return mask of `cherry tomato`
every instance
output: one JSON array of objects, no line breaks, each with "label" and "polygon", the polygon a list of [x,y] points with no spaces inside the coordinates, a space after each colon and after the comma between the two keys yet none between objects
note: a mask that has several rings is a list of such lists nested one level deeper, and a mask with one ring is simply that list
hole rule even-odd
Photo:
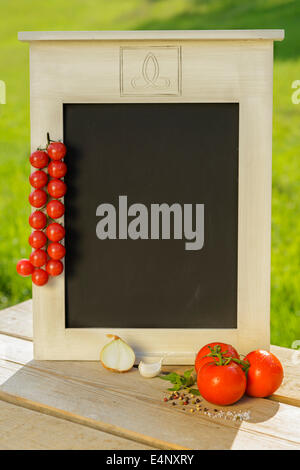
[{"label": "cherry tomato", "polygon": [[47,195],[45,191],[41,189],[37,189],[30,193],[29,197],[29,201],[32,206],[38,208],[40,208],[46,204],[47,200]]},{"label": "cherry tomato", "polygon": [[61,261],[52,259],[50,260],[49,260],[46,266],[46,270],[48,274],[52,276],[56,276],[60,275],[63,271],[63,265]]},{"label": "cherry tomato", "polygon": [[33,251],[30,256],[30,260],[31,264],[35,267],[40,267],[46,264],[47,260],[47,254],[45,250],[41,249],[36,249],[38,250]]},{"label": "cherry tomato", "polygon": [[29,179],[31,186],[32,186],[37,189],[39,189],[43,187],[47,184],[48,179],[48,175],[43,171],[41,170],[37,170],[30,175]]},{"label": "cherry tomato", "polygon": [[65,230],[63,226],[59,224],[54,222],[54,223],[49,224],[46,230],[46,232],[47,236],[50,241],[57,242],[64,238],[65,234]]},{"label": "cherry tomato", "polygon": [[249,396],[258,397],[266,397],[273,394],[278,389],[282,382],[284,374],[282,365],[278,358],[270,352],[263,350],[256,350],[251,352],[246,356],[245,360],[248,360],[250,364],[247,377],[247,387],[246,392]]},{"label": "cherry tomato", "polygon": [[67,172],[67,166],[64,162],[60,161],[51,161],[48,166],[48,171],[49,175],[55,178],[60,178],[64,177]]},{"label": "cherry tomato", "polygon": [[39,150],[34,152],[30,155],[30,162],[33,167],[38,168],[43,168],[47,166],[49,159],[49,158],[48,154],[44,151]]},{"label": "cherry tomato", "polygon": [[217,365],[216,362],[211,362],[203,365],[198,372],[197,381],[198,388],[200,393],[204,399],[216,405],[229,405],[234,403],[240,399],[244,395],[246,388],[246,375],[240,366],[233,362],[231,362],[227,365]]},{"label": "cherry tomato", "polygon": [[65,155],[67,150],[65,145],[61,142],[51,142],[47,148],[47,152],[51,159],[56,161],[59,160],[63,159]]},{"label": "cherry tomato", "polygon": [[23,259],[19,260],[16,266],[16,269],[19,275],[23,276],[21,277],[26,277],[31,275],[33,273],[34,269],[34,268],[30,261],[26,259]]},{"label": "cherry tomato", "polygon": [[29,223],[32,228],[37,229],[42,229],[46,226],[47,220],[47,218],[45,214],[41,211],[34,211],[29,217]]},{"label": "cherry tomato", "polygon": [[47,250],[48,254],[51,258],[55,260],[59,260],[63,258],[64,257],[66,252],[65,248],[62,244],[57,242],[54,242],[49,244]]},{"label": "cherry tomato", "polygon": [[62,181],[58,179],[54,178],[56,179],[52,179],[48,184],[47,188],[49,193],[52,197],[57,199],[63,197],[65,194],[67,189],[66,184]]},{"label": "cherry tomato", "polygon": [[60,218],[64,213],[65,211],[65,207],[63,203],[57,200],[51,200],[47,205],[47,210],[48,216],[54,219]]},{"label": "cherry tomato", "polygon": [[47,241],[47,238],[44,232],[40,231],[33,231],[29,237],[29,243],[32,248],[37,249],[41,248],[46,245]]},{"label": "cherry tomato", "polygon": [[201,348],[196,357],[195,364],[195,369],[197,374],[199,370],[205,363],[211,362],[216,359],[214,358],[208,357],[204,357],[211,352],[209,348],[215,348],[215,346],[220,346],[220,349],[224,357],[233,357],[239,359],[239,355],[235,348],[229,344],[217,342],[213,342],[208,344]]},{"label": "cherry tomato", "polygon": [[41,286],[45,285],[48,281],[48,274],[44,269],[40,269],[40,268],[34,271],[32,275],[32,281],[35,285],[40,286]]}]

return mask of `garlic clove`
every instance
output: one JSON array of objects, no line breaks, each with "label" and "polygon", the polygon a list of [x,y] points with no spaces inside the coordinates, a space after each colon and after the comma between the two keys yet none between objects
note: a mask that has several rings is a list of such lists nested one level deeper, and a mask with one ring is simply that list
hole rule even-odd
[{"label": "garlic clove", "polygon": [[133,366],[135,361],[135,354],[132,348],[124,341],[119,337],[115,335],[106,335],[114,339],[102,348],[100,355],[100,361],[103,366],[107,369],[114,372],[126,372],[130,370]]},{"label": "garlic clove", "polygon": [[140,362],[138,368],[141,375],[146,378],[152,378],[156,376],[158,376],[161,371],[162,362],[163,358],[162,358],[157,362],[152,363],[148,363],[141,361]]}]

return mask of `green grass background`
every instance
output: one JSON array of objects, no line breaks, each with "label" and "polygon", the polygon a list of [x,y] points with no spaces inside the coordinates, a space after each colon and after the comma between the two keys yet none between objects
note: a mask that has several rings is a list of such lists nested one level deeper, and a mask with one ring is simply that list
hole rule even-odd
[{"label": "green grass background", "polygon": [[31,294],[30,280],[21,278],[16,274],[15,265],[19,257],[29,257],[30,251],[27,241],[29,233],[28,218],[30,210],[28,200],[30,188],[28,181],[29,167],[28,161],[29,149],[29,90],[28,45],[17,41],[17,32],[24,30],[94,30],[117,29],[195,29],[282,28],[286,29],[286,39],[281,43],[275,43],[273,162],[272,245],[271,342],[275,344],[290,347],[292,342],[300,338],[300,182],[300,105],[293,105],[291,99],[293,80],[300,79],[300,1],[286,0],[86,0],[0,0],[0,79],[7,83],[7,104],[0,106],[0,309],[29,298]]}]

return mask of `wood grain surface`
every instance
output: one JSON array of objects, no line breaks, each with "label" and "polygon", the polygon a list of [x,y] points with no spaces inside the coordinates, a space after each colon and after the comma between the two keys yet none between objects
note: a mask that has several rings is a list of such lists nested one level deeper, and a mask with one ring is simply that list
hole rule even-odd
[{"label": "wood grain surface", "polygon": [[[283,385],[271,399],[254,399],[245,397],[234,406],[224,407],[227,419],[214,417],[213,408],[219,410],[223,407],[214,407],[202,400],[202,409],[207,408],[212,415],[206,415],[203,411],[191,413],[189,409],[195,407],[189,404],[184,411],[179,407],[163,401],[168,383],[159,379],[144,379],[135,368],[127,374],[115,374],[103,369],[98,361],[33,361],[33,342],[20,337],[21,314],[17,327],[17,337],[13,336],[12,321],[19,309],[23,312],[31,308],[29,304],[11,308],[10,316],[8,311],[0,312],[2,333],[7,327],[8,333],[0,335],[0,402],[3,418],[0,422],[1,441],[3,448],[83,448],[88,445],[88,439],[91,434],[91,448],[113,448],[200,449],[300,449],[300,417],[299,400],[299,365],[295,364],[295,351],[272,346],[273,351],[284,364],[285,378]],[[58,427],[64,435],[68,434],[70,438],[63,443],[57,441],[55,436],[37,438],[39,434],[36,429]],[[234,422],[228,413],[249,413],[248,419]],[[22,439],[18,437],[17,427],[30,430]],[[23,315],[25,319],[24,330],[30,331],[30,316]],[[183,370],[182,366],[165,366],[165,370]]]}]

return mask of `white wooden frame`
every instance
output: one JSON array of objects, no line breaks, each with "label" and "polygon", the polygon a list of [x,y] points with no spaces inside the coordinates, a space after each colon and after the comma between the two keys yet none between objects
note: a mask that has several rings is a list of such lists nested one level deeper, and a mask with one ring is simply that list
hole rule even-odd
[{"label": "white wooden frame", "polygon": [[[243,354],[257,347],[269,348],[270,342],[269,336],[271,192],[273,40],[283,40],[283,31],[203,31],[93,32],[25,32],[19,34],[19,40],[30,42],[31,138],[32,150],[45,143],[46,132],[58,139],[63,139],[63,103],[125,103],[238,102],[240,109],[239,138],[239,194],[238,227],[238,329],[65,329],[64,275],[52,279],[44,288],[33,286],[34,324],[34,353],[36,359],[55,360],[98,360],[100,348],[107,342],[106,333],[119,334],[133,346],[138,357],[167,355],[166,363],[193,364],[195,354],[204,343],[217,340],[232,343]],[[130,76],[134,77],[141,55],[156,54],[159,47],[161,74],[170,76],[169,85],[169,90],[157,89],[153,86],[131,90]],[[119,60],[124,49],[128,52],[125,65]],[[178,51],[176,60],[174,48]],[[123,77],[121,67],[125,67]]]}]

